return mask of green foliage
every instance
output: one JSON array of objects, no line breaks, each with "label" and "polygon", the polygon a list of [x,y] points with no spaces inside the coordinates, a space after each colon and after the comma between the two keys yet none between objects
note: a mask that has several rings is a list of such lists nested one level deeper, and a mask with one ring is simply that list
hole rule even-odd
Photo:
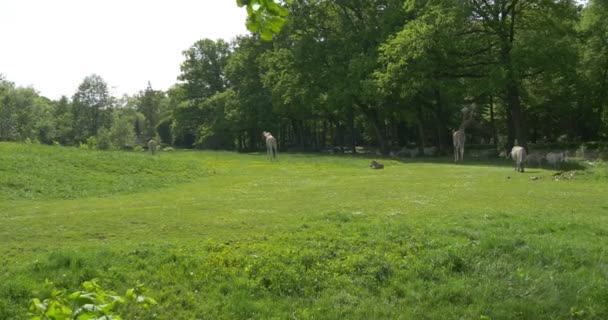
[{"label": "green foliage", "polygon": [[263,86],[264,69],[265,59],[263,55],[271,49],[270,43],[265,43],[254,37],[240,37],[235,40],[235,45],[242,49],[233,51],[226,66],[226,75],[232,86],[229,93],[230,99],[225,108],[225,117],[230,126],[226,129],[231,130],[231,135],[236,137],[236,145],[239,150],[244,151],[256,150],[257,138],[262,130],[274,130],[277,122],[276,113],[282,105],[271,101],[269,90]]},{"label": "green foliage", "polygon": [[233,149],[235,138],[234,126],[231,122],[231,111],[236,109],[237,102],[235,93],[231,90],[227,90],[216,94],[202,102],[200,106],[200,112],[202,116],[202,124],[197,128],[195,145],[202,148],[221,149]]},{"label": "green foliage", "polygon": [[148,86],[145,91],[141,92],[138,97],[138,103],[137,108],[139,112],[143,114],[145,121],[145,136],[142,140],[147,141],[155,137],[156,133],[155,129],[159,121],[160,111],[162,102],[165,97],[164,93],[160,91],[153,90],[151,84],[148,82]]},{"label": "green foliage", "polygon": [[73,133],[72,128],[72,112],[71,114],[72,107],[68,100],[66,96],[62,96],[58,101],[54,102],[54,109],[53,115],[55,119],[56,123],[56,139],[60,144],[65,145],[71,145],[74,141]]},{"label": "green foliage", "polygon": [[124,149],[128,149],[132,148],[135,144],[136,137],[134,129],[135,117],[137,116],[133,114],[128,110],[115,110],[112,114],[112,125],[109,131],[109,135],[113,145],[119,148]]},{"label": "green foliage", "polygon": [[83,141],[88,137],[96,135],[99,129],[109,124],[110,120],[109,115],[109,111],[111,107],[112,100],[109,94],[107,84],[99,75],[93,74],[85,78],[78,88],[72,99],[72,132],[75,141]]},{"label": "green foliage", "polygon": [[207,98],[226,89],[228,85],[225,78],[224,69],[230,54],[229,44],[220,39],[216,41],[208,39],[204,39],[196,42],[187,50],[183,52],[185,59],[180,68],[182,72],[177,79],[184,82],[185,93],[188,100],[194,100],[203,98]]},{"label": "green foliage", "polygon": [[[298,1],[238,0],[237,5],[247,9],[249,27],[253,34],[240,36],[231,43],[206,39],[197,41],[184,51],[178,83],[164,93],[153,89],[151,83],[137,95],[114,98],[109,95],[107,85],[98,75],[86,77],[70,101],[65,96],[55,102],[39,96],[33,88],[20,88],[2,78],[0,82],[0,141],[23,141],[27,138],[47,144],[57,141],[64,145],[78,145],[90,136],[99,136],[99,129],[114,127],[113,145],[126,149],[145,142],[158,134],[164,142],[187,148],[216,148],[254,151],[264,148],[259,133],[265,130],[277,135],[281,148],[299,150],[353,150],[363,145],[378,149],[384,154],[404,148],[437,146],[442,155],[451,152],[450,130],[460,126],[462,106],[476,103],[481,116],[467,133],[472,143],[500,139],[508,145],[514,142],[553,140],[564,134],[569,140],[596,141],[607,137],[608,86],[605,0],[583,2],[567,1],[468,0]],[[117,110],[131,118],[131,123],[115,119]]]},{"label": "green foliage", "polygon": [[105,128],[101,128],[96,136],[97,144],[97,149],[102,150],[109,150],[113,147],[112,142],[111,131],[104,127]]},{"label": "green foliage", "polygon": [[32,88],[26,88],[16,87],[11,83],[0,80],[0,140],[9,141],[24,141],[27,139],[38,141],[45,143],[51,143],[57,133],[55,128],[56,122],[52,114],[53,108],[47,99],[42,97]]},{"label": "green foliage", "polygon": [[[86,147],[89,149],[93,150],[97,149],[97,139],[95,136],[91,136],[87,138],[86,143]],[[82,145],[81,146],[82,148]]]},{"label": "green foliage", "polygon": [[240,7],[246,7],[248,16],[247,27],[252,33],[259,33],[262,39],[267,40],[272,40],[273,35],[278,34],[285,23],[285,19],[289,11],[285,8],[285,4],[291,2],[291,0],[282,1],[266,0],[237,0],[237,5]]},{"label": "green foliage", "polygon": [[139,293],[146,289],[139,285],[135,288],[128,289],[123,297],[115,293],[104,289],[98,284],[97,278],[89,281],[85,281],[82,285],[83,290],[77,291],[67,295],[65,289],[57,289],[52,282],[45,280],[44,286],[46,291],[50,291],[50,296],[46,298],[33,298],[30,303],[29,314],[30,319],[54,319],[58,320],[65,319],[114,319],[118,320],[123,319],[116,312],[117,306],[127,303],[147,309],[157,304],[154,299],[140,294]]},{"label": "green foliage", "polygon": [[[214,127],[213,123],[223,118],[223,107],[210,105],[207,100],[217,94],[221,94],[230,86],[225,74],[225,69],[230,53],[229,44],[220,39],[216,41],[205,39],[196,42],[189,49],[183,52],[186,59],[181,66],[181,73],[178,79],[184,82],[180,86],[182,90],[182,99],[174,108],[172,114],[174,120],[172,124],[173,142],[179,145],[189,147],[203,142],[206,138],[199,137],[206,136],[204,126]],[[219,131],[216,135],[222,135]]]},{"label": "green foliage", "polygon": [[159,140],[163,141],[167,141],[167,143],[171,143],[173,142],[173,138],[171,128],[171,124],[173,120],[169,117],[166,117],[159,121],[159,122],[156,128],[156,132],[157,132],[159,136]]},{"label": "green foliage", "polygon": [[580,19],[579,29],[583,40],[582,44],[579,48],[580,60],[580,66],[578,71],[581,75],[581,85],[586,89],[581,91],[584,95],[584,105],[591,106],[593,110],[597,112],[583,120],[599,126],[593,129],[599,130],[600,137],[605,139],[608,135],[608,89],[608,44],[605,39],[608,32],[608,2],[600,0],[590,0],[582,11]]}]

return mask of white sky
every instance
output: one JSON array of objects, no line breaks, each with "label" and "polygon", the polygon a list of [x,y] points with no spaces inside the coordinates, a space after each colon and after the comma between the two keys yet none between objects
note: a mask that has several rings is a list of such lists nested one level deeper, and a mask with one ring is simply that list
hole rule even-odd
[{"label": "white sky", "polygon": [[58,99],[63,95],[71,97],[85,77],[94,73],[99,75],[107,82],[111,94],[118,97],[125,93],[132,95],[145,89],[149,80],[155,90],[165,90],[177,82],[176,78],[180,72],[179,67],[183,60],[182,52],[198,40],[205,38],[216,40],[220,38],[230,41],[238,35],[248,33],[245,26],[246,10],[236,5],[236,0],[0,0],[0,75],[19,86],[31,86],[42,95],[52,99]]}]

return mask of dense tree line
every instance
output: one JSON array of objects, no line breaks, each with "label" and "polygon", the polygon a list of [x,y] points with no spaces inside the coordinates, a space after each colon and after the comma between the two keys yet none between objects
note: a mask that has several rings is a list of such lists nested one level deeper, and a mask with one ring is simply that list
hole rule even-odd
[{"label": "dense tree line", "polygon": [[[496,149],[509,148],[513,145],[555,141],[605,141],[608,133],[608,0],[592,0],[584,4],[569,0],[294,0],[274,6],[267,12],[250,9],[250,29],[256,32],[231,41],[203,39],[186,48],[178,82],[166,92],[153,90],[151,84],[135,96],[116,98],[109,95],[105,82],[96,74],[86,77],[73,96],[55,101],[40,97],[33,88],[19,88],[0,77],[0,140],[26,140],[71,145],[85,143],[91,136],[103,147],[131,148],[155,137],[164,143],[189,148],[255,150],[261,147],[261,131],[266,130],[277,136],[282,149],[315,150],[330,148],[354,151],[357,145],[375,146],[384,154],[408,146],[437,146],[443,153],[451,149],[451,132],[463,124],[463,110],[474,114],[467,131],[469,141],[476,143],[493,143]],[[248,7],[256,1],[241,1]]]}]

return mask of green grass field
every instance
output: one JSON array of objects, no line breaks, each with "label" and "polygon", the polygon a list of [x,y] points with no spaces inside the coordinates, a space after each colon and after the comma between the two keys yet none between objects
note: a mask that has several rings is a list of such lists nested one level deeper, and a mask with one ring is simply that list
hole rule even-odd
[{"label": "green grass field", "polygon": [[40,295],[45,278],[72,292],[84,281],[97,278],[104,288],[121,292],[142,282],[159,304],[142,314],[125,314],[123,318],[164,319],[608,319],[608,166],[602,163],[588,168],[571,180],[554,181],[552,170],[531,168],[519,175],[506,159],[487,162],[464,159],[468,163],[453,165],[448,158],[408,161],[382,160],[385,170],[369,170],[369,157],[280,154],[280,162],[270,163],[263,154],[240,154],[228,152],[167,152],[155,157],[145,153],[101,152],[70,148],[0,143],[0,319],[25,319],[30,298]]}]

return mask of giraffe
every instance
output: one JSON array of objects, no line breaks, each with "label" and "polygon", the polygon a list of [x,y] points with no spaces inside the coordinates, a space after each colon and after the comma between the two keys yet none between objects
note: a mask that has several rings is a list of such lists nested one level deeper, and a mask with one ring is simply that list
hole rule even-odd
[{"label": "giraffe", "polygon": [[464,149],[466,138],[465,128],[471,124],[474,113],[474,106],[470,108],[470,109],[466,107],[462,109],[463,119],[460,125],[458,130],[454,130],[452,134],[453,143],[454,151],[454,161],[456,162],[463,161],[464,153]]},{"label": "giraffe", "polygon": [[272,136],[270,132],[263,131],[263,136],[265,139],[266,146],[267,150],[267,155],[268,157],[271,161],[275,159],[278,160],[278,156],[277,143],[276,138]]},{"label": "giraffe", "polygon": [[154,155],[156,151],[157,145],[156,141],[153,139],[148,142],[148,148],[151,154]]}]

